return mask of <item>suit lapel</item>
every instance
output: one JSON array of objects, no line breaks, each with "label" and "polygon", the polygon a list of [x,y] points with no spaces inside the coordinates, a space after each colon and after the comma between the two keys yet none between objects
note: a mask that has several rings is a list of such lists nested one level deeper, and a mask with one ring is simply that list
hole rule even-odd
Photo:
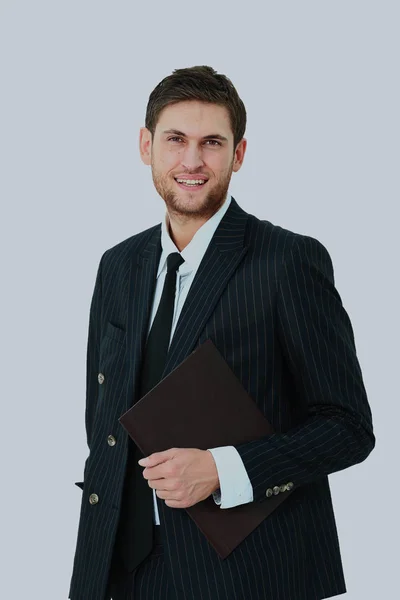
[{"label": "suit lapel", "polygon": [[248,214],[240,208],[232,196],[231,204],[215,232],[200,264],[182,309],[171,343],[163,375],[164,377],[181,363],[193,349],[229,280],[246,254],[248,247],[243,245]]},{"label": "suit lapel", "polygon": [[[183,361],[192,350],[215,307],[221,294],[249,248],[243,245],[248,214],[239,207],[233,197],[230,206],[220,223],[210,243],[200,264],[179,317],[171,343],[163,376],[164,377]],[[148,323],[154,295],[157,271],[161,253],[161,224],[151,229],[139,255],[132,256],[131,261],[128,319],[128,342],[129,364],[131,368],[130,380],[133,390],[128,396],[128,408],[138,400],[138,387],[141,362],[147,336]]]},{"label": "suit lapel", "polygon": [[149,236],[145,240],[143,249],[138,255],[136,250],[131,259],[131,265],[129,291],[128,318],[128,325],[127,329],[128,335],[127,345],[130,370],[129,387],[127,401],[127,409],[139,400],[138,389],[141,362],[147,336],[148,323],[150,316],[155,288],[157,271],[161,253],[161,224],[150,230]]}]

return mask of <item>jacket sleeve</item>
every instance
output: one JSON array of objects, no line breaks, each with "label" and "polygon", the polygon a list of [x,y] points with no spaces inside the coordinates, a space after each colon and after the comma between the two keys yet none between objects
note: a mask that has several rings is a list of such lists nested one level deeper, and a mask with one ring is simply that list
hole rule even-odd
[{"label": "jacket sleeve", "polygon": [[91,449],[92,430],[98,395],[98,378],[99,350],[101,338],[101,316],[102,294],[102,274],[104,253],[100,260],[90,307],[87,347],[86,362],[86,397],[85,422],[88,448]]},{"label": "jacket sleeve", "polygon": [[334,284],[334,277],[331,259],[325,247],[315,239],[305,236],[299,236],[287,253],[281,269],[277,302],[277,331],[284,358],[294,380],[297,396],[295,401],[303,406],[304,422],[285,432],[277,432],[254,441],[235,446],[242,459],[252,485],[255,502],[268,501],[265,490],[292,482],[294,489],[331,473],[340,471],[364,460],[375,446],[371,412],[363,382],[360,366],[357,358],[352,326]]}]

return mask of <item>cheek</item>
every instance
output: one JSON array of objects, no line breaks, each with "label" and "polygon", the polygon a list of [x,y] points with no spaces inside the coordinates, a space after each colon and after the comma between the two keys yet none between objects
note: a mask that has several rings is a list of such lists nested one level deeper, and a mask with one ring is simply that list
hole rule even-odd
[{"label": "cheek", "polygon": [[164,169],[173,168],[180,164],[181,160],[181,152],[176,150],[171,150],[167,152],[161,157],[160,158],[159,162],[163,167]]},{"label": "cheek", "polygon": [[226,156],[223,156],[220,154],[209,152],[207,156],[204,156],[204,160],[207,165],[216,173],[225,173],[229,168],[229,164],[227,161]]}]

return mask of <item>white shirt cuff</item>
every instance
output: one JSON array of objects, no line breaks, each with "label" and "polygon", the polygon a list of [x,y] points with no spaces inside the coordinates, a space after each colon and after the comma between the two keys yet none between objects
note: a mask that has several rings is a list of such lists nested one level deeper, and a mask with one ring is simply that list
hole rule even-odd
[{"label": "white shirt cuff", "polygon": [[223,508],[230,508],[253,501],[253,489],[240,455],[234,446],[225,446],[209,449],[212,454],[215,461],[220,483],[220,488],[212,493],[213,497],[216,504]]}]

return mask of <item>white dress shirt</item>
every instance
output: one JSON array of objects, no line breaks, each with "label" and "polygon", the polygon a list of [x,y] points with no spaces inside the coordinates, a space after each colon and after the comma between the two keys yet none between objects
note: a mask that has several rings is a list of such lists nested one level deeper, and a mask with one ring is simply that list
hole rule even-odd
[{"label": "white dress shirt", "polygon": [[[213,493],[214,501],[222,508],[229,508],[253,501],[253,489],[240,455],[232,445],[208,449],[212,453],[216,466],[221,487]],[[198,229],[190,242],[180,253],[185,262],[177,270],[176,292],[170,342],[173,336],[180,313],[195,275],[209,244],[221,220],[225,214],[231,202],[231,197],[228,193],[224,203],[216,213]],[[157,274],[157,278],[148,332],[149,333],[158,308],[161,297],[167,270],[167,258],[169,254],[179,251],[170,237],[168,227],[169,219],[167,211],[161,227],[161,243],[162,249]],[[153,490],[155,524],[160,524],[155,490]]]}]

